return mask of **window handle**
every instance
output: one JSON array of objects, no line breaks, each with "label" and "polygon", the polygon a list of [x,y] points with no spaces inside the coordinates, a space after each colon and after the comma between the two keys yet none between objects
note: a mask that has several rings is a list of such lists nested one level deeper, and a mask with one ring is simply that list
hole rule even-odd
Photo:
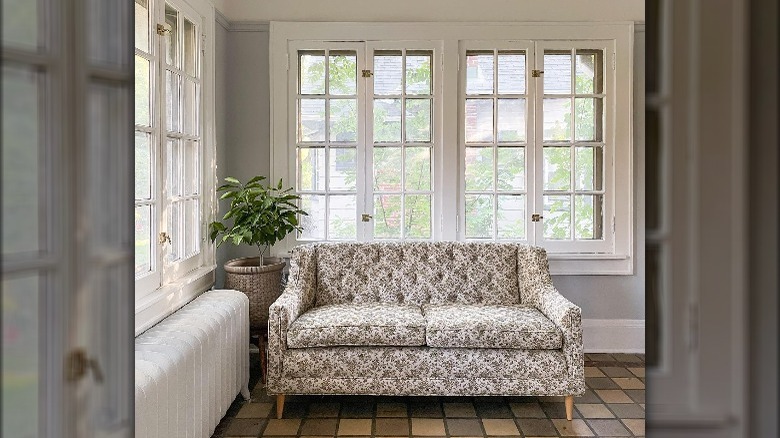
[{"label": "window handle", "polygon": [[165,232],[161,232],[159,235],[159,237],[158,241],[161,246],[167,242],[169,244],[171,243],[171,239],[170,235]]},{"label": "window handle", "polygon": [[373,216],[369,214],[363,213],[361,216],[362,223],[363,222],[369,222],[373,217]]},{"label": "window handle", "polygon": [[542,215],[538,214],[532,214],[532,222],[540,222],[543,217]]}]

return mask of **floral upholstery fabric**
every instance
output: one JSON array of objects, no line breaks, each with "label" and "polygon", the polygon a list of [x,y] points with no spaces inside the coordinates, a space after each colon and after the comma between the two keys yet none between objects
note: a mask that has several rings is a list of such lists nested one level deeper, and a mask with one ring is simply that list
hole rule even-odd
[{"label": "floral upholstery fabric", "polygon": [[[317,244],[300,246],[293,250],[289,280],[284,292],[270,308],[268,367],[268,393],[313,394],[454,395],[582,395],[585,389],[580,308],[567,300],[552,286],[545,249],[525,245],[441,242],[394,244],[370,243]],[[560,330],[562,342],[560,349],[542,350],[475,348],[393,347],[368,347],[354,346],[289,349],[288,333],[292,323],[317,305],[373,302],[416,304],[446,304],[523,305],[535,308]],[[442,370],[452,370],[453,374],[442,377]],[[478,284],[476,288],[465,288],[466,284]],[[383,270],[373,267],[379,262]],[[373,287],[365,286],[369,279]],[[436,267],[444,262],[446,268]],[[472,264],[465,262],[472,256]],[[381,272],[393,269],[391,274]]]},{"label": "floral upholstery fabric", "polygon": [[561,331],[536,308],[523,306],[481,305],[453,305],[427,305],[423,307],[426,323],[426,345],[432,347],[473,348],[500,348],[538,350],[560,349],[562,345]]},{"label": "floral upholstery fabric", "polygon": [[503,304],[518,304],[520,299],[517,270],[517,246],[512,244],[447,242],[355,243],[318,244],[316,248],[317,258],[317,290],[316,305],[377,302],[413,304],[421,305],[426,303]]},{"label": "floral upholstery fabric", "polygon": [[289,348],[327,347],[332,346],[420,346],[425,345],[425,322],[420,306],[376,303],[365,304],[340,304],[317,307],[303,314],[292,323],[287,333],[287,343]]}]

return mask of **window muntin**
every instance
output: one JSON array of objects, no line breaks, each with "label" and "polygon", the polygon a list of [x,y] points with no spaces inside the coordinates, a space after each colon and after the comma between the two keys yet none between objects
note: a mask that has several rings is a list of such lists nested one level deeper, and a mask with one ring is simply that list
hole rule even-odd
[{"label": "window muntin", "polygon": [[479,49],[465,51],[465,95],[463,105],[463,119],[465,144],[464,169],[465,239],[526,240],[528,200],[527,190],[526,153],[528,146],[527,117],[530,103],[527,82],[527,50]]}]

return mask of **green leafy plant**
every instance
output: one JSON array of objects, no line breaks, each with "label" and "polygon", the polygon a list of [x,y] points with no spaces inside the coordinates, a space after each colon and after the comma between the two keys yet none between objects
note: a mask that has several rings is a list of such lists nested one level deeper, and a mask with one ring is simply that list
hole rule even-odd
[{"label": "green leafy plant", "polygon": [[297,206],[296,202],[300,197],[292,193],[292,188],[283,189],[281,178],[277,186],[266,186],[261,182],[267,178],[258,175],[244,184],[234,177],[226,177],[223,185],[217,188],[217,193],[222,193],[219,199],[230,199],[230,207],[221,221],[214,221],[209,225],[211,242],[216,242],[218,246],[227,241],[235,245],[247,244],[258,247],[262,265],[262,256],[268,248],[284,238],[293,231],[302,231],[297,216],[308,214]]}]

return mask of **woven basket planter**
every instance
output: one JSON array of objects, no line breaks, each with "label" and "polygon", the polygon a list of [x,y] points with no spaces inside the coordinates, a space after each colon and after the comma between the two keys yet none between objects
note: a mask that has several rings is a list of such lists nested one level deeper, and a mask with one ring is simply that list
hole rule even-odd
[{"label": "woven basket planter", "polygon": [[251,258],[241,258],[233,259],[225,263],[224,268],[226,272],[225,281],[225,288],[238,290],[246,294],[250,300],[249,316],[251,331],[266,330],[269,316],[269,307],[281,294],[281,284],[282,274],[285,263],[276,258],[264,257],[264,266],[259,266],[259,256]]}]

